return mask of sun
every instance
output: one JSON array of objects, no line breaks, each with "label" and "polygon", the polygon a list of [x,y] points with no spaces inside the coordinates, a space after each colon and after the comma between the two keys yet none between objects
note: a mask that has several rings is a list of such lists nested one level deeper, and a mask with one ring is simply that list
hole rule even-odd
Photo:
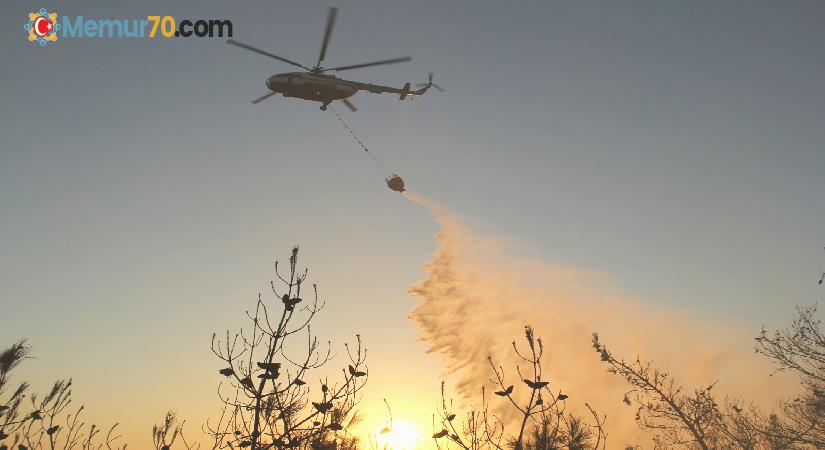
[{"label": "sun", "polygon": [[376,440],[380,449],[395,450],[411,450],[417,447],[421,438],[421,434],[418,428],[413,424],[409,422],[401,420],[402,421],[395,421],[391,429],[385,426],[381,426],[376,432]]}]

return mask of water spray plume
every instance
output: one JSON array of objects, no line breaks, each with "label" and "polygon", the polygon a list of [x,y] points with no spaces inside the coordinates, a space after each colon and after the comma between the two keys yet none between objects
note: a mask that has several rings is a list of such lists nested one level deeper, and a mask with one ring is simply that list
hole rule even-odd
[{"label": "water spray plume", "polygon": [[412,203],[426,207],[442,228],[436,239],[437,246],[432,259],[424,266],[425,278],[408,289],[419,301],[410,314],[429,350],[443,361],[458,392],[469,403],[479,403],[478,393],[484,384],[491,393],[489,355],[505,367],[515,368],[518,361],[512,350],[512,342],[522,336],[524,325],[531,324],[544,343],[546,372],[554,390],[561,390],[570,396],[571,412],[581,413],[586,402],[608,417],[607,429],[613,446],[635,443],[650,444],[634,422],[634,408],[625,406],[622,399],[628,387],[623,380],[609,373],[591,347],[591,335],[595,331],[616,350],[633,359],[638,355],[670,370],[685,387],[699,386],[718,379],[719,391],[767,406],[783,395],[787,397],[793,392],[794,380],[770,378],[770,365],[752,356],[754,330],[623,295],[608,275],[559,264],[551,264],[513,252],[505,239],[479,235],[467,230],[459,218],[437,203],[410,192],[401,195]]}]

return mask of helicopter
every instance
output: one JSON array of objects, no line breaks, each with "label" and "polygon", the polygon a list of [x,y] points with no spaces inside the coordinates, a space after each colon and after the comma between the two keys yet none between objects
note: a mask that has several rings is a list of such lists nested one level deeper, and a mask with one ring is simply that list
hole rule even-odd
[{"label": "helicopter", "polygon": [[266,86],[270,92],[252,101],[255,105],[279,93],[286,97],[302,99],[321,103],[320,109],[324,112],[333,101],[341,101],[353,112],[358,110],[348,98],[360,91],[366,91],[372,93],[390,93],[399,95],[400,100],[411,97],[422,95],[428,91],[431,86],[441,91],[445,90],[432,82],[434,74],[430,73],[428,82],[416,85],[419,89],[411,90],[411,84],[407,83],[401,88],[365,83],[342,79],[325,73],[331,71],[339,72],[353,69],[412,61],[410,56],[358,64],[328,68],[320,66],[326,57],[326,52],[337,15],[337,8],[331,7],[328,12],[326,26],[322,46],[316,65],[312,68],[233,39],[228,39],[227,43],[286,63],[303,69],[307,72],[292,72],[273,75],[266,79]]}]

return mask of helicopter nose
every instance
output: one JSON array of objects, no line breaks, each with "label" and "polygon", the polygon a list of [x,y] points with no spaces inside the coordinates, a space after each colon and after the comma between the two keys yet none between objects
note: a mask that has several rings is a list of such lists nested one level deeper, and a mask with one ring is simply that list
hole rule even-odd
[{"label": "helicopter nose", "polygon": [[286,80],[280,77],[274,76],[268,78],[266,82],[266,86],[271,90],[277,90],[282,87],[284,86]]}]

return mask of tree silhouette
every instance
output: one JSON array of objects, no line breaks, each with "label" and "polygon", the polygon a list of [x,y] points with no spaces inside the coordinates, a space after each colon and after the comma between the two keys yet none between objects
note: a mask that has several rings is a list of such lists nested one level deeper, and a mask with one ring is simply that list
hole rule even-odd
[{"label": "tree silhouette", "polygon": [[[278,282],[269,283],[275,300],[265,301],[260,294],[253,312],[245,312],[251,324],[247,329],[233,334],[227,331],[224,339],[212,338],[212,351],[224,364],[218,372],[227,380],[219,384],[218,392],[224,406],[220,416],[215,422],[207,422],[205,428],[214,439],[213,448],[288,449],[312,447],[317,450],[335,448],[339,441],[353,437],[346,431],[358,416],[353,413],[359,393],[366,383],[365,351],[357,334],[355,349],[345,344],[349,362],[342,369],[341,378],[333,382],[327,377],[311,380],[310,375],[330,362],[333,356],[329,342],[323,349],[311,328],[311,323],[323,306],[318,297],[317,287],[312,284],[311,300],[304,299],[307,270],[298,270],[299,247],[294,247],[289,258],[289,274],[282,274],[276,261],[275,272]],[[293,343],[304,341],[299,352]]]},{"label": "tree silhouette", "polygon": [[665,371],[637,358],[629,362],[615,356],[599,339],[597,334],[593,334],[593,346],[612,373],[624,378],[632,388],[624,397],[625,404],[636,404],[636,420],[642,429],[653,432],[657,448],[670,448],[674,447],[710,449],[729,448],[758,449],[780,449],[825,448],[825,338],[820,329],[820,321],[815,317],[816,306],[797,309],[797,315],[790,327],[770,333],[764,329],[756,339],[756,352],[772,361],[779,371],[793,372],[801,379],[803,390],[801,396],[780,402],[779,411],[766,413],[753,405],[743,406],[740,402],[727,399],[721,402],[714,396],[714,382],[697,389],[687,390]]},{"label": "tree silhouette", "polygon": [[681,447],[696,447],[706,450],[711,448],[710,441],[720,417],[716,403],[711,394],[714,384],[687,392],[669,373],[639,358],[630,362],[616,357],[607,347],[600,342],[598,335],[593,333],[593,345],[603,361],[610,366],[610,371],[622,377],[631,385],[632,389],[625,394],[623,401],[628,405],[637,404],[636,421],[644,429],[657,432],[655,438],[658,447],[676,446]]},{"label": "tree silhouette", "polygon": [[[825,449],[825,357],[825,336],[820,328],[821,321],[816,318],[817,307],[814,305],[806,308],[797,308],[797,314],[790,327],[772,332],[762,329],[760,335],[756,337],[756,352],[770,360],[775,366],[777,371],[791,372],[800,378],[803,389],[802,394],[792,400],[780,402],[780,414],[765,414],[755,408],[749,408],[750,414],[737,413],[733,418],[737,425],[766,440],[789,445],[799,444]],[[738,409],[738,405],[730,405]]]}]

